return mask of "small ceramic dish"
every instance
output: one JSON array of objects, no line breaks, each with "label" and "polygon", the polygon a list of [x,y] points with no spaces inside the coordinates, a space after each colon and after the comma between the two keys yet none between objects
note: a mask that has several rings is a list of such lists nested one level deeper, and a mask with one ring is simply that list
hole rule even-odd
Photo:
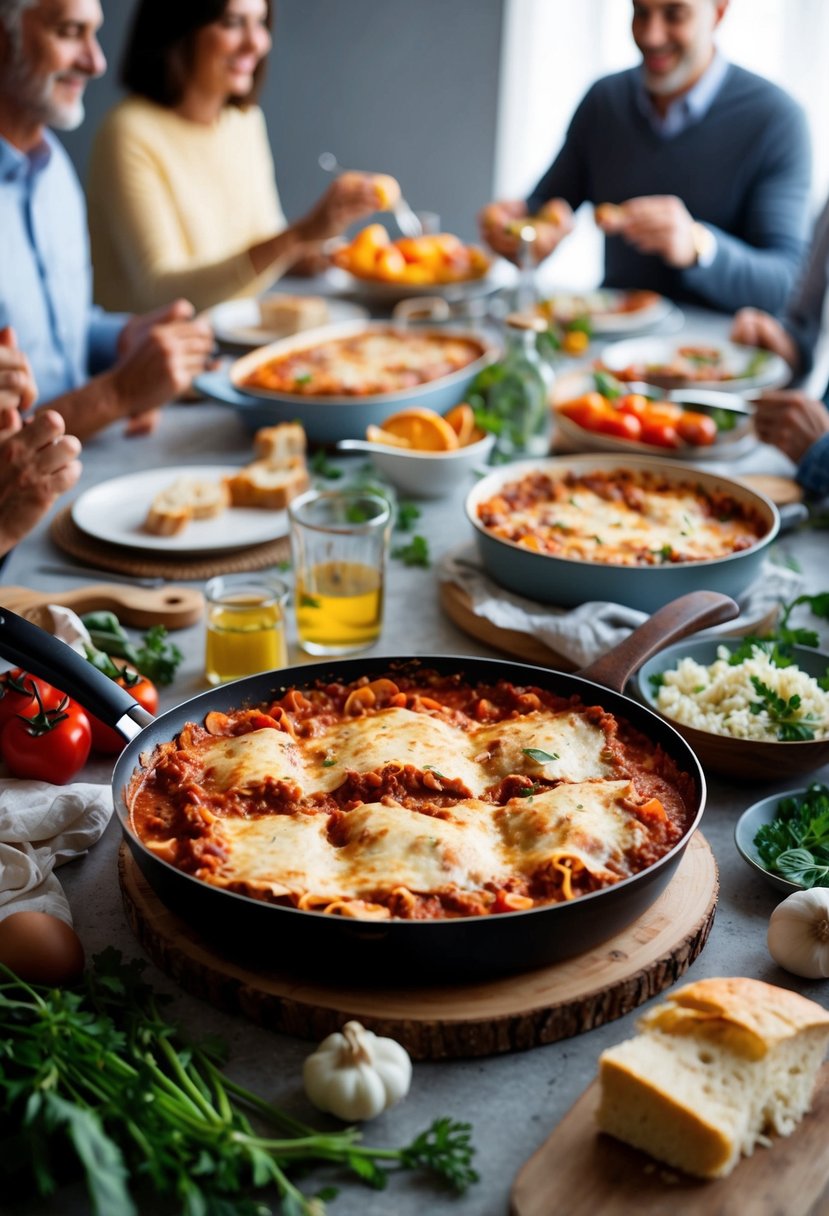
[{"label": "small ceramic dish", "polygon": [[[701,637],[686,640],[664,649],[648,660],[637,672],[634,682],[639,699],[670,723],[691,745],[704,767],[732,779],[779,781],[788,777],[800,777],[811,773],[829,760],[829,739],[786,742],[746,739],[715,733],[690,726],[669,717],[658,705],[652,678],[676,667],[682,658],[690,658],[703,666],[710,666],[717,658],[717,650],[722,645],[729,645],[721,639]],[[793,650],[793,660],[800,670],[816,678],[823,676],[829,666],[829,654],[797,645]]]},{"label": "small ceramic dish", "polygon": [[806,787],[776,793],[750,806],[740,817],[735,827],[734,836],[736,846],[739,852],[748,865],[762,876],[771,886],[787,895],[804,888],[799,884],[769,870],[760,859],[754,841],[758,830],[775,819],[780,800],[790,797],[802,797],[806,792]]},{"label": "small ceramic dish", "polygon": [[476,442],[448,451],[423,451],[384,445],[364,440],[341,440],[337,448],[342,451],[355,450],[366,452],[380,473],[398,489],[411,496],[432,499],[447,496],[476,469],[485,467],[495,442],[494,434],[488,434]]}]

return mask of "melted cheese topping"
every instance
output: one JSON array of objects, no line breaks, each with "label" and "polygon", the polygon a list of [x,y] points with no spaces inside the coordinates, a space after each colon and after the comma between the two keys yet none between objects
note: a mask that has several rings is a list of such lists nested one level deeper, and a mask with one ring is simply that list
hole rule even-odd
[{"label": "melted cheese topping", "polygon": [[[628,566],[711,560],[755,545],[767,529],[762,519],[736,500],[720,494],[715,499],[697,484],[662,481],[645,471],[639,473],[591,474],[581,478],[571,476],[559,481],[538,474],[504,486],[496,496],[478,505],[478,516],[488,533],[534,551],[568,558]],[[613,493],[614,475],[618,479],[619,493]]]},{"label": "melted cheese topping", "polygon": [[483,347],[472,340],[443,334],[391,330],[368,330],[345,338],[335,339],[302,348],[262,363],[243,382],[243,386],[304,395],[363,395],[395,391],[425,383],[465,367],[483,355]]},{"label": "melted cheese topping", "polygon": [[283,780],[296,785],[300,793],[308,793],[311,787],[304,769],[302,754],[292,736],[286,732],[265,727],[237,737],[213,739],[200,750],[202,770],[200,782],[209,781],[218,792],[225,793],[235,789],[247,794],[268,779]]}]

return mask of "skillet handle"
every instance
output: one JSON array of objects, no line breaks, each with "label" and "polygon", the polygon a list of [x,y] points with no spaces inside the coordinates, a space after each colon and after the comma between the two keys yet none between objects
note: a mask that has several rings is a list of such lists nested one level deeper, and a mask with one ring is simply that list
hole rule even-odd
[{"label": "skillet handle", "polygon": [[720,624],[739,616],[740,608],[734,600],[718,592],[706,591],[694,591],[668,603],[658,610],[621,643],[575,674],[621,693],[628,679],[636,669],[652,655],[671,643],[700,630]]},{"label": "skillet handle", "polygon": [[133,738],[153,719],[123,688],[97,669],[68,645],[10,610],[0,607],[0,656],[53,685],[76,700],[85,708],[121,733],[127,741]]}]

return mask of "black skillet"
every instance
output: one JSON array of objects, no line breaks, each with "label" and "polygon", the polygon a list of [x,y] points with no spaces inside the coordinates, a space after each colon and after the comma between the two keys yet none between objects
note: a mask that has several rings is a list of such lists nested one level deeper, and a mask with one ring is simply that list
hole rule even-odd
[{"label": "black skillet", "polygon": [[[740,612],[734,601],[718,593],[699,591],[667,604],[615,649],[581,672],[567,674],[509,661],[454,656],[362,657],[267,672],[210,690],[153,719],[126,692],[61,642],[7,609],[0,609],[0,655],[63,689],[128,739],[113,773],[113,801],[127,843],[141,871],[162,901],[225,951],[268,967],[287,967],[321,978],[336,974],[365,982],[461,980],[530,970],[584,952],[635,920],[655,901],[670,880],[703,813],[706,791],[702,769],[690,745],[656,713],[621,693],[629,675],[654,652],[688,634],[733,618]],[[171,740],[188,721],[202,721],[209,710],[223,711],[272,699],[291,686],[306,687],[317,680],[347,682],[363,677],[393,676],[402,665],[414,664],[446,674],[461,672],[469,682],[505,680],[544,687],[566,697],[577,693],[586,704],[597,704],[631,723],[652,742],[660,746],[694,782],[695,797],[685,833],[671,851],[647,869],[614,885],[571,901],[514,913],[431,921],[363,921],[274,905],[208,885],[182,872],[149,851],[131,830],[125,792],[132,774],[156,744]]]}]

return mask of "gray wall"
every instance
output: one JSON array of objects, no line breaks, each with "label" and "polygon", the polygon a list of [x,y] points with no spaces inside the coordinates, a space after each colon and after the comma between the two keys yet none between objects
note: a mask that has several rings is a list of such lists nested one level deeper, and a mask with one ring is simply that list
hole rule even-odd
[{"label": "gray wall", "polygon": [[[468,239],[476,236],[475,212],[492,195],[500,46],[504,0],[277,0],[276,36],[263,98],[284,209],[290,219],[299,216],[323,190],[328,180],[316,164],[319,151],[331,149],[346,166],[393,173],[413,208],[438,212],[444,228]],[[84,179],[91,138],[103,114],[119,97],[116,71],[135,0],[103,0],[105,20],[100,39],[109,63],[107,75],[87,88],[87,119],[80,129],[63,137],[80,174]]]}]

